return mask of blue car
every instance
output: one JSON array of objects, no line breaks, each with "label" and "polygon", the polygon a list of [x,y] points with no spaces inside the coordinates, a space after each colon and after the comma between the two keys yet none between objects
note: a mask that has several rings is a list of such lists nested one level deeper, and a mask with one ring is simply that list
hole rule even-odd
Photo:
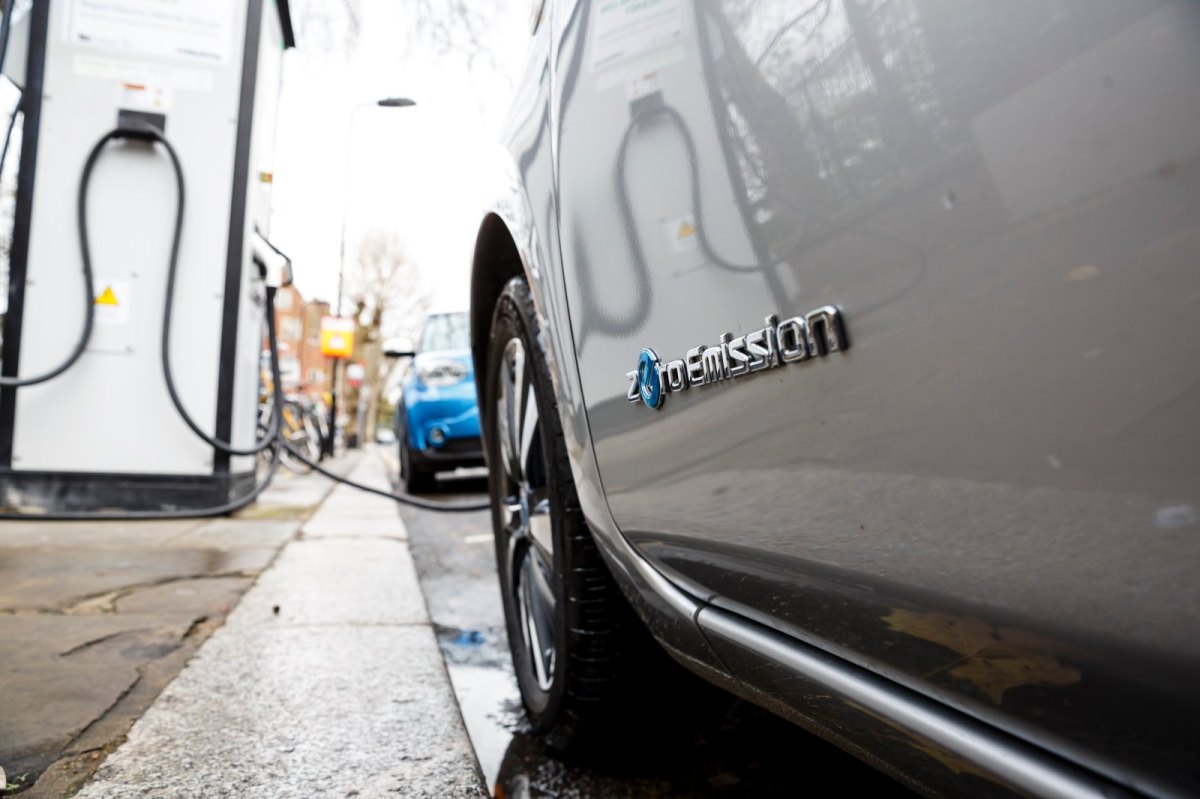
[{"label": "blue car", "polygon": [[432,313],[426,321],[414,359],[402,383],[402,395],[398,404],[396,426],[400,452],[401,476],[406,491],[410,493],[427,492],[433,488],[436,472],[483,465],[483,459],[474,370],[469,342],[469,318],[466,312]]}]

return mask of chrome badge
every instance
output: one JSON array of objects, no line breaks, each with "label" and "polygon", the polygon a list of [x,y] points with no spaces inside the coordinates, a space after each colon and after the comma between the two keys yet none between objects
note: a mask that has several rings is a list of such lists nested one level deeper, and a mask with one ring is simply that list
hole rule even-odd
[{"label": "chrome badge", "polygon": [[765,327],[736,338],[729,333],[722,334],[718,346],[701,345],[688,350],[685,358],[664,363],[652,348],[642,349],[636,370],[626,373],[629,384],[627,399],[632,403],[641,403],[652,409],[660,409],[670,394],[701,386],[742,377],[760,371],[845,351],[849,346],[841,313],[835,306],[825,306],[808,313],[780,321],[775,314],[765,318]]}]

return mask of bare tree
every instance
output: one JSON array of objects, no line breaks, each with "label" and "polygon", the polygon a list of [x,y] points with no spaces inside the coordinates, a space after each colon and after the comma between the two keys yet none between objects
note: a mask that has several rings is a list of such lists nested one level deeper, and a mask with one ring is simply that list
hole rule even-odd
[{"label": "bare tree", "polygon": [[[397,335],[412,336],[420,327],[430,304],[430,295],[421,278],[419,268],[406,258],[403,243],[394,231],[375,230],[367,234],[359,244],[357,262],[352,272],[348,275],[347,290],[357,327],[355,349],[357,359],[363,362],[365,369],[364,386],[349,399],[357,422],[361,397],[366,399],[365,420],[372,423],[377,417],[381,400],[392,365],[384,359],[382,351],[384,339]],[[364,431],[368,441],[374,438],[374,424],[366,424]]]},{"label": "bare tree", "polygon": [[[437,56],[464,60],[469,70],[484,67],[499,73],[497,54],[499,23],[507,12],[508,0],[479,3],[468,0],[414,0],[402,4],[407,20],[407,42],[410,47],[425,49]],[[396,0],[293,0],[292,15],[298,38],[305,50],[354,56],[369,2],[388,3]]]},{"label": "bare tree", "polygon": [[410,44],[428,46],[439,56],[454,55],[465,58],[469,70],[481,65],[495,70],[498,65],[495,50],[495,34],[497,23],[506,13],[508,3],[504,0],[481,3],[468,0],[415,0],[411,6]]},{"label": "bare tree", "polygon": [[305,49],[321,52],[340,52],[347,56],[354,55],[361,29],[362,13],[361,7],[363,0],[293,0],[291,8],[297,39]]}]

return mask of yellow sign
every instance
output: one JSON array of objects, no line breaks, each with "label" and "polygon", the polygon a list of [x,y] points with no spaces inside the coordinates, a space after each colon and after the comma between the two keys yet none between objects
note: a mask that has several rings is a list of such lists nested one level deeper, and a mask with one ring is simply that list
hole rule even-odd
[{"label": "yellow sign", "polygon": [[320,340],[321,352],[323,356],[342,359],[348,359],[353,357],[355,333],[355,327],[353,319],[327,316],[321,319]]},{"label": "yellow sign", "polygon": [[115,306],[119,305],[117,298],[111,286],[107,286],[101,294],[94,301],[96,305]]}]

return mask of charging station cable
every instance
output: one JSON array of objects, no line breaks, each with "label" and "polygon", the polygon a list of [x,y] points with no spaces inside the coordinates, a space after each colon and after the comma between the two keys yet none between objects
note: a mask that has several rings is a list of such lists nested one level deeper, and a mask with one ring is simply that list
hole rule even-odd
[{"label": "charging station cable", "polygon": [[[237,448],[204,432],[183,406],[172,376],[169,352],[174,293],[186,197],[185,181],[178,154],[162,132],[151,126],[137,127],[119,127],[106,133],[93,148],[85,165],[79,191],[78,214],[81,253],[88,294],[84,332],[74,353],[62,366],[35,380],[42,382],[60,374],[72,365],[87,346],[93,324],[93,280],[85,207],[91,173],[101,153],[109,143],[118,140],[132,140],[161,145],[170,158],[176,183],[177,204],[168,267],[161,341],[161,363],[170,399],[182,419],[192,432],[210,446],[232,455],[256,455],[270,448],[271,460],[266,474],[245,497],[219,506],[190,510],[96,512],[2,513],[0,519],[93,520],[184,518],[223,515],[247,506],[268,486],[276,473],[283,450],[321,474],[337,482],[414,507],[441,512],[475,512],[491,508],[490,501],[444,504],[401,493],[394,493],[362,484],[339,475],[311,459],[284,438],[281,425],[283,398],[274,315],[277,286],[267,283],[266,307],[269,353],[274,384],[272,421],[267,432],[253,447]],[[277,255],[283,255],[268,242]],[[27,380],[17,385],[30,385]]]},{"label": "charging station cable", "polygon": [[[169,353],[178,261],[185,208],[185,182],[178,154],[162,133],[152,126],[132,128],[117,128],[102,137],[99,147],[113,139],[131,139],[160,144],[166,152],[172,165],[177,187],[177,203],[167,276],[161,335],[161,365],[169,396],[180,417],[194,434],[212,447],[233,456],[251,456],[259,454],[274,444],[279,437],[282,413],[281,393],[277,390],[273,392],[275,407],[267,433],[251,447],[240,448],[207,434],[192,417],[183,404],[173,377]],[[278,287],[267,284],[267,316],[273,324],[274,294]],[[91,260],[87,253],[86,232],[81,246],[85,252],[85,264]],[[91,167],[90,161],[84,172]]]},{"label": "charging station cable", "polygon": [[88,345],[94,324],[94,278],[88,242],[86,202],[91,173],[105,145],[111,140],[120,136],[120,130],[105,135],[93,148],[86,161],[80,184],[76,209],[79,240],[81,249],[85,307],[83,327],[71,352],[65,360],[47,372],[31,377],[0,377],[0,387],[17,388],[35,385],[49,381],[65,372],[79,360]]},{"label": "charging station cable", "polygon": [[[471,512],[490,508],[490,503],[461,503],[450,505],[425,500],[408,495],[380,490],[345,478],[325,468],[302,452],[283,437],[281,427],[281,379],[278,373],[273,374],[275,406],[270,432],[252,448],[238,449],[205,433],[186,411],[175,387],[171,372],[169,353],[170,331],[173,309],[173,296],[178,264],[178,255],[184,215],[185,181],[176,151],[162,133],[153,127],[131,129],[118,129],[124,137],[139,138],[162,145],[171,159],[177,183],[177,211],[168,271],[162,330],[162,366],[171,400],[183,420],[198,437],[216,448],[233,455],[254,455],[275,443],[294,457],[330,479],[378,495],[420,508],[448,512]],[[266,312],[272,327],[274,320],[274,294],[277,288],[269,285]],[[277,342],[269,336],[273,369],[278,366]]]}]

